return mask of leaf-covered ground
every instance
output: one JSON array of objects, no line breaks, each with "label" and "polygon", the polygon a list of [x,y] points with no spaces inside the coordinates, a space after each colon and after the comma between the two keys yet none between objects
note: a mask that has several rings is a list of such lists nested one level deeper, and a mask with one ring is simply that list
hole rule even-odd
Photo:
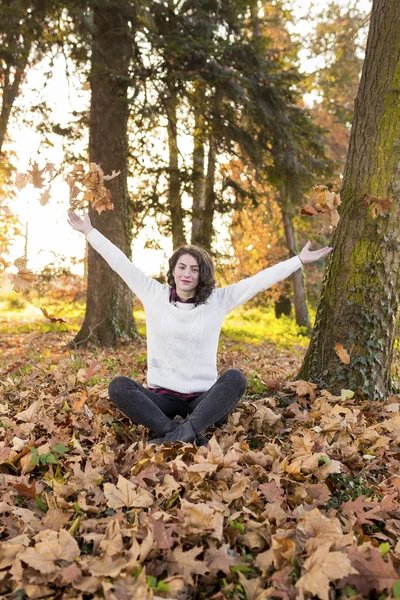
[{"label": "leaf-covered ground", "polygon": [[146,356],[144,342],[107,350],[92,349],[75,352],[65,349],[66,336],[61,333],[4,334],[0,339],[0,375],[0,598],[90,599],[98,596],[113,600],[162,598],[197,599],[322,598],[400,598],[400,430],[399,397],[393,396],[379,404],[357,403],[346,390],[337,398],[306,383],[287,381],[297,371],[303,350],[279,350],[274,346],[222,340],[219,369],[241,368],[250,380],[247,394],[223,428],[208,431],[210,448],[179,444],[156,447],[146,445],[149,433],[143,426],[136,427],[112,408],[107,397],[107,383],[119,373],[144,381]]}]

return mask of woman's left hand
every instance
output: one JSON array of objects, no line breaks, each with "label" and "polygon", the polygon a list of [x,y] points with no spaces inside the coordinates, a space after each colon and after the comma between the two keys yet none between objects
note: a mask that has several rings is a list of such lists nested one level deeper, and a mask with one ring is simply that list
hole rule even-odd
[{"label": "woman's left hand", "polygon": [[312,252],[309,248],[312,242],[308,241],[301,251],[299,255],[300,260],[305,264],[311,263],[323,258],[328,255],[332,252],[333,248],[328,246]]}]

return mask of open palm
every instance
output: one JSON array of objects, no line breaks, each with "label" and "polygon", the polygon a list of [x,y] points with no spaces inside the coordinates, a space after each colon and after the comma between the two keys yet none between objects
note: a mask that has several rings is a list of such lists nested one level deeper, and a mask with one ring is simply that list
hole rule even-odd
[{"label": "open palm", "polygon": [[314,262],[323,258],[330,254],[334,248],[328,246],[315,251],[310,250],[311,243],[312,242],[308,241],[301,251],[299,256],[304,265],[306,264]]}]

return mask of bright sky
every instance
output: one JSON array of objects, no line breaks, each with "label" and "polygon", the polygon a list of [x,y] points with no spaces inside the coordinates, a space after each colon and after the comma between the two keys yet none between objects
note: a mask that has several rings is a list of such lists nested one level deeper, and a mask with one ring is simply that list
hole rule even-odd
[{"label": "bright sky", "polygon": [[[18,215],[22,224],[29,223],[28,248],[29,266],[34,270],[39,270],[54,260],[56,254],[63,256],[68,264],[70,257],[84,257],[84,236],[72,230],[66,222],[66,213],[68,206],[68,187],[60,176],[52,186],[52,198],[46,206],[41,206],[39,202],[39,191],[30,186],[21,191],[9,207]],[[37,68],[28,72],[18,103],[19,108],[23,109],[23,104],[28,98],[31,105],[44,101],[52,109],[54,120],[59,122],[61,126],[67,126],[71,111],[87,108],[89,103],[89,92],[83,89],[75,80],[67,82],[64,56],[59,55],[54,62],[51,79],[46,81],[42,71]],[[23,172],[28,168],[30,163],[36,160],[41,168],[49,161],[58,169],[63,162],[63,151],[58,136],[48,136],[55,145],[50,149],[41,145],[42,135],[35,132],[33,128],[14,119],[10,133],[11,142],[8,147],[16,152],[18,171]],[[143,249],[147,239],[158,235],[149,219],[133,245],[133,256],[136,264],[149,274],[154,275],[159,274],[161,266],[165,268],[167,256],[172,252],[171,240],[162,240],[163,251]],[[304,19],[311,5],[315,7],[313,0],[304,0],[295,3],[295,12],[299,22],[292,28],[295,33],[306,36],[310,31],[310,24]],[[14,244],[11,255],[13,260],[23,254],[24,238],[20,237]],[[302,70],[309,72],[316,69],[317,63],[306,59],[305,53],[302,53],[301,60]],[[371,5],[371,0],[358,0],[357,6],[369,12]],[[227,237],[226,225],[221,222],[219,228],[223,238]],[[83,273],[82,264],[73,268],[77,272]],[[320,0],[316,8],[321,9],[326,0]],[[339,0],[345,5],[347,0]]]}]

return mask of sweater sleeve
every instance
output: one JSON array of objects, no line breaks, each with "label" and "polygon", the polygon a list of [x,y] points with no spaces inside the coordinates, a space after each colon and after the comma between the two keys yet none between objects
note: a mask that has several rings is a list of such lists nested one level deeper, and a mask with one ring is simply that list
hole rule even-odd
[{"label": "sweater sleeve", "polygon": [[262,271],[253,276],[240,281],[235,284],[221,288],[214,289],[215,298],[217,303],[225,313],[229,312],[252,298],[258,293],[267,289],[276,283],[286,278],[299,269],[302,265],[298,255],[287,260],[277,264]]},{"label": "sweater sleeve", "polygon": [[131,262],[124,253],[104,236],[97,229],[92,229],[86,237],[91,246],[101,255],[111,268],[120,276],[139,299],[144,303],[152,301],[163,290],[164,286],[157,281],[147,275]]}]

